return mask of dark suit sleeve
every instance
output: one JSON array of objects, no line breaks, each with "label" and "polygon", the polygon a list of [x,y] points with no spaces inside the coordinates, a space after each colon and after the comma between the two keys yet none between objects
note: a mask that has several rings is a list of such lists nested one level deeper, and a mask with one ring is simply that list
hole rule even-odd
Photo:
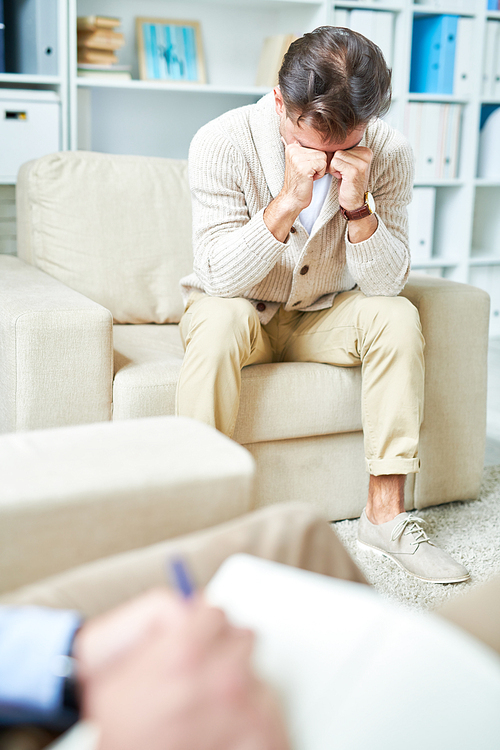
[{"label": "dark suit sleeve", "polygon": [[78,718],[76,712],[68,710],[63,704],[64,675],[70,663],[67,657],[70,653],[74,636],[82,620],[77,612],[29,606],[25,607],[0,607],[0,725],[31,723],[59,729],[67,728]]}]

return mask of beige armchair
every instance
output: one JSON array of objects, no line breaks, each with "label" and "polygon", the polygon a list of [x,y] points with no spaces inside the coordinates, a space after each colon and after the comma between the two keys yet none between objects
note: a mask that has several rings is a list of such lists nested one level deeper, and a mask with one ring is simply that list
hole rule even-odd
[{"label": "beige armchair", "polygon": [[[176,383],[183,355],[177,324],[183,309],[177,281],[192,268],[190,237],[190,201],[185,161],[81,152],[55,153],[22,166],[17,187],[19,258],[0,258],[0,430],[8,431],[173,414]],[[245,367],[235,440],[245,446],[257,461],[255,506],[294,499],[312,502],[332,520],[358,516],[365,503],[368,476],[365,472],[360,402],[360,368],[346,369],[317,364],[283,363]],[[473,287],[413,273],[403,293],[418,307],[426,340],[426,401],[420,453],[422,470],[407,481],[407,509],[477,497],[480,486],[485,438],[488,295]]]}]

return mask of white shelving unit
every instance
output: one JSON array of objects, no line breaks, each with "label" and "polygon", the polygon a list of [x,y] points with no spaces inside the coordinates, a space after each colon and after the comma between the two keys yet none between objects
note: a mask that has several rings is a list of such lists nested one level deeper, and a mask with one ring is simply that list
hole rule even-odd
[{"label": "white shelving unit", "polygon": [[[39,75],[36,70],[23,73],[0,73],[0,88],[5,95],[5,89],[52,91],[56,93],[60,106],[60,147],[63,151],[69,148],[69,123],[68,116],[70,92],[68,74],[69,70],[68,45],[68,0],[54,0],[57,6],[57,48],[58,70],[57,75]],[[12,0],[20,4],[22,0]],[[6,183],[13,184],[13,180]]]},{"label": "white shelving unit", "polygon": [[[70,145],[69,138],[69,104],[70,90],[68,76],[69,69],[68,48],[68,0],[56,0],[57,6],[57,41],[58,71],[56,75],[39,75],[35,70],[25,73],[0,73],[0,93],[7,97],[9,90],[25,90],[29,96],[30,91],[47,91],[54,92],[57,98],[59,106],[59,149],[68,149]],[[15,182],[14,178],[6,179],[0,179],[0,253],[15,254],[16,250],[16,218],[15,195]],[[1,149],[9,149],[5,142],[1,144]]]},{"label": "white shelving unit", "polygon": [[[62,148],[186,158],[190,139],[201,125],[229,109],[257,101],[268,90],[254,85],[260,52],[265,37],[274,34],[303,33],[323,24],[336,24],[337,11],[366,9],[394,13],[393,86],[393,105],[387,119],[398,129],[403,130],[405,107],[412,101],[463,105],[458,174],[456,179],[416,181],[416,186],[436,188],[436,200],[432,256],[428,261],[414,262],[414,268],[483,287],[492,295],[491,335],[500,335],[500,195],[500,181],[477,178],[477,164],[481,107],[485,104],[500,104],[500,100],[481,98],[482,62],[487,20],[500,20],[500,12],[486,10],[487,0],[450,0],[443,8],[441,3],[416,4],[408,0],[347,0],[338,2],[321,0],[58,0],[61,27],[60,46],[61,72],[56,78],[0,75],[0,87],[18,84],[52,89],[60,94],[64,122]],[[409,93],[413,19],[418,14],[448,14],[470,17],[474,25],[474,48],[470,97]],[[160,83],[139,80],[135,38],[135,16],[198,20],[201,25],[208,83],[203,85]],[[121,17],[126,44],[118,53],[120,63],[131,65],[133,81],[110,81],[76,77],[76,20],[77,16],[94,14]]]},{"label": "white shelving unit", "polygon": [[220,0],[215,2],[204,0],[168,2],[164,0],[90,0],[70,0],[70,18],[98,13],[121,18],[126,44],[118,53],[121,63],[131,65],[133,78],[139,78],[135,39],[135,16],[197,20],[201,24],[208,82],[204,85],[162,83],[142,81],[100,83],[96,85],[87,79],[69,78],[73,86],[78,90],[74,105],[80,117],[73,117],[72,143],[78,147],[106,151],[185,158],[193,135],[207,121],[230,109],[255,102],[269,90],[254,85],[262,42],[267,35],[279,33],[295,33],[299,35],[328,21],[327,4],[316,0],[253,0],[249,2]]}]

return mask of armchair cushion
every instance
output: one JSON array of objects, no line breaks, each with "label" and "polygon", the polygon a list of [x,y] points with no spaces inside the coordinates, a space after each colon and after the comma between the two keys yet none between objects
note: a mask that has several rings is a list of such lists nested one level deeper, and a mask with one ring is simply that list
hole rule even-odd
[{"label": "armchair cushion", "polygon": [[[311,363],[274,363],[243,368],[240,409],[234,439],[243,444],[358,431],[362,430],[361,413],[361,368],[343,368]],[[175,411],[175,393],[183,356],[183,349],[178,326],[132,326],[114,325],[115,371],[113,391],[114,419],[128,419],[159,415],[172,415]]]},{"label": "armchair cushion", "polygon": [[178,279],[192,270],[191,237],[191,204],[187,176],[187,162],[179,160],[82,152],[63,152],[48,155],[22,166],[18,178],[18,190],[20,209],[27,203],[31,210],[22,214],[30,225],[23,227],[19,253],[20,257],[110,310],[115,321],[123,323],[155,323],[178,322],[183,311]]}]

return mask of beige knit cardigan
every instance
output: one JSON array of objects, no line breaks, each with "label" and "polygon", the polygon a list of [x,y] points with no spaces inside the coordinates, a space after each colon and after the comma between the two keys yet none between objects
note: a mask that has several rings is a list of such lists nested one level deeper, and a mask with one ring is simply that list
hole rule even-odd
[{"label": "beige knit cardigan", "polygon": [[[330,190],[310,236],[297,218],[287,241],[283,244],[271,234],[263,219],[264,210],[282,188],[284,179],[284,149],[279,132],[279,119],[274,109],[272,92],[256,103],[226,113],[201,128],[192,141],[189,157],[189,173],[193,207],[193,234],[194,272],[180,281],[185,300],[194,288],[219,297],[246,297],[258,306],[261,323],[267,323],[281,304],[288,310],[319,310],[331,306],[336,293],[358,287],[368,296],[380,295],[395,296],[402,290],[408,276],[410,264],[407,228],[407,206],[411,199],[413,175],[413,155],[407,140],[383,121],[377,120],[369,125],[360,144],[371,148],[374,154],[368,188],[375,198],[378,227],[369,239],[352,245],[348,240],[346,223],[339,210],[337,180],[333,178]],[[310,268],[306,274],[299,273],[306,264]]]}]

